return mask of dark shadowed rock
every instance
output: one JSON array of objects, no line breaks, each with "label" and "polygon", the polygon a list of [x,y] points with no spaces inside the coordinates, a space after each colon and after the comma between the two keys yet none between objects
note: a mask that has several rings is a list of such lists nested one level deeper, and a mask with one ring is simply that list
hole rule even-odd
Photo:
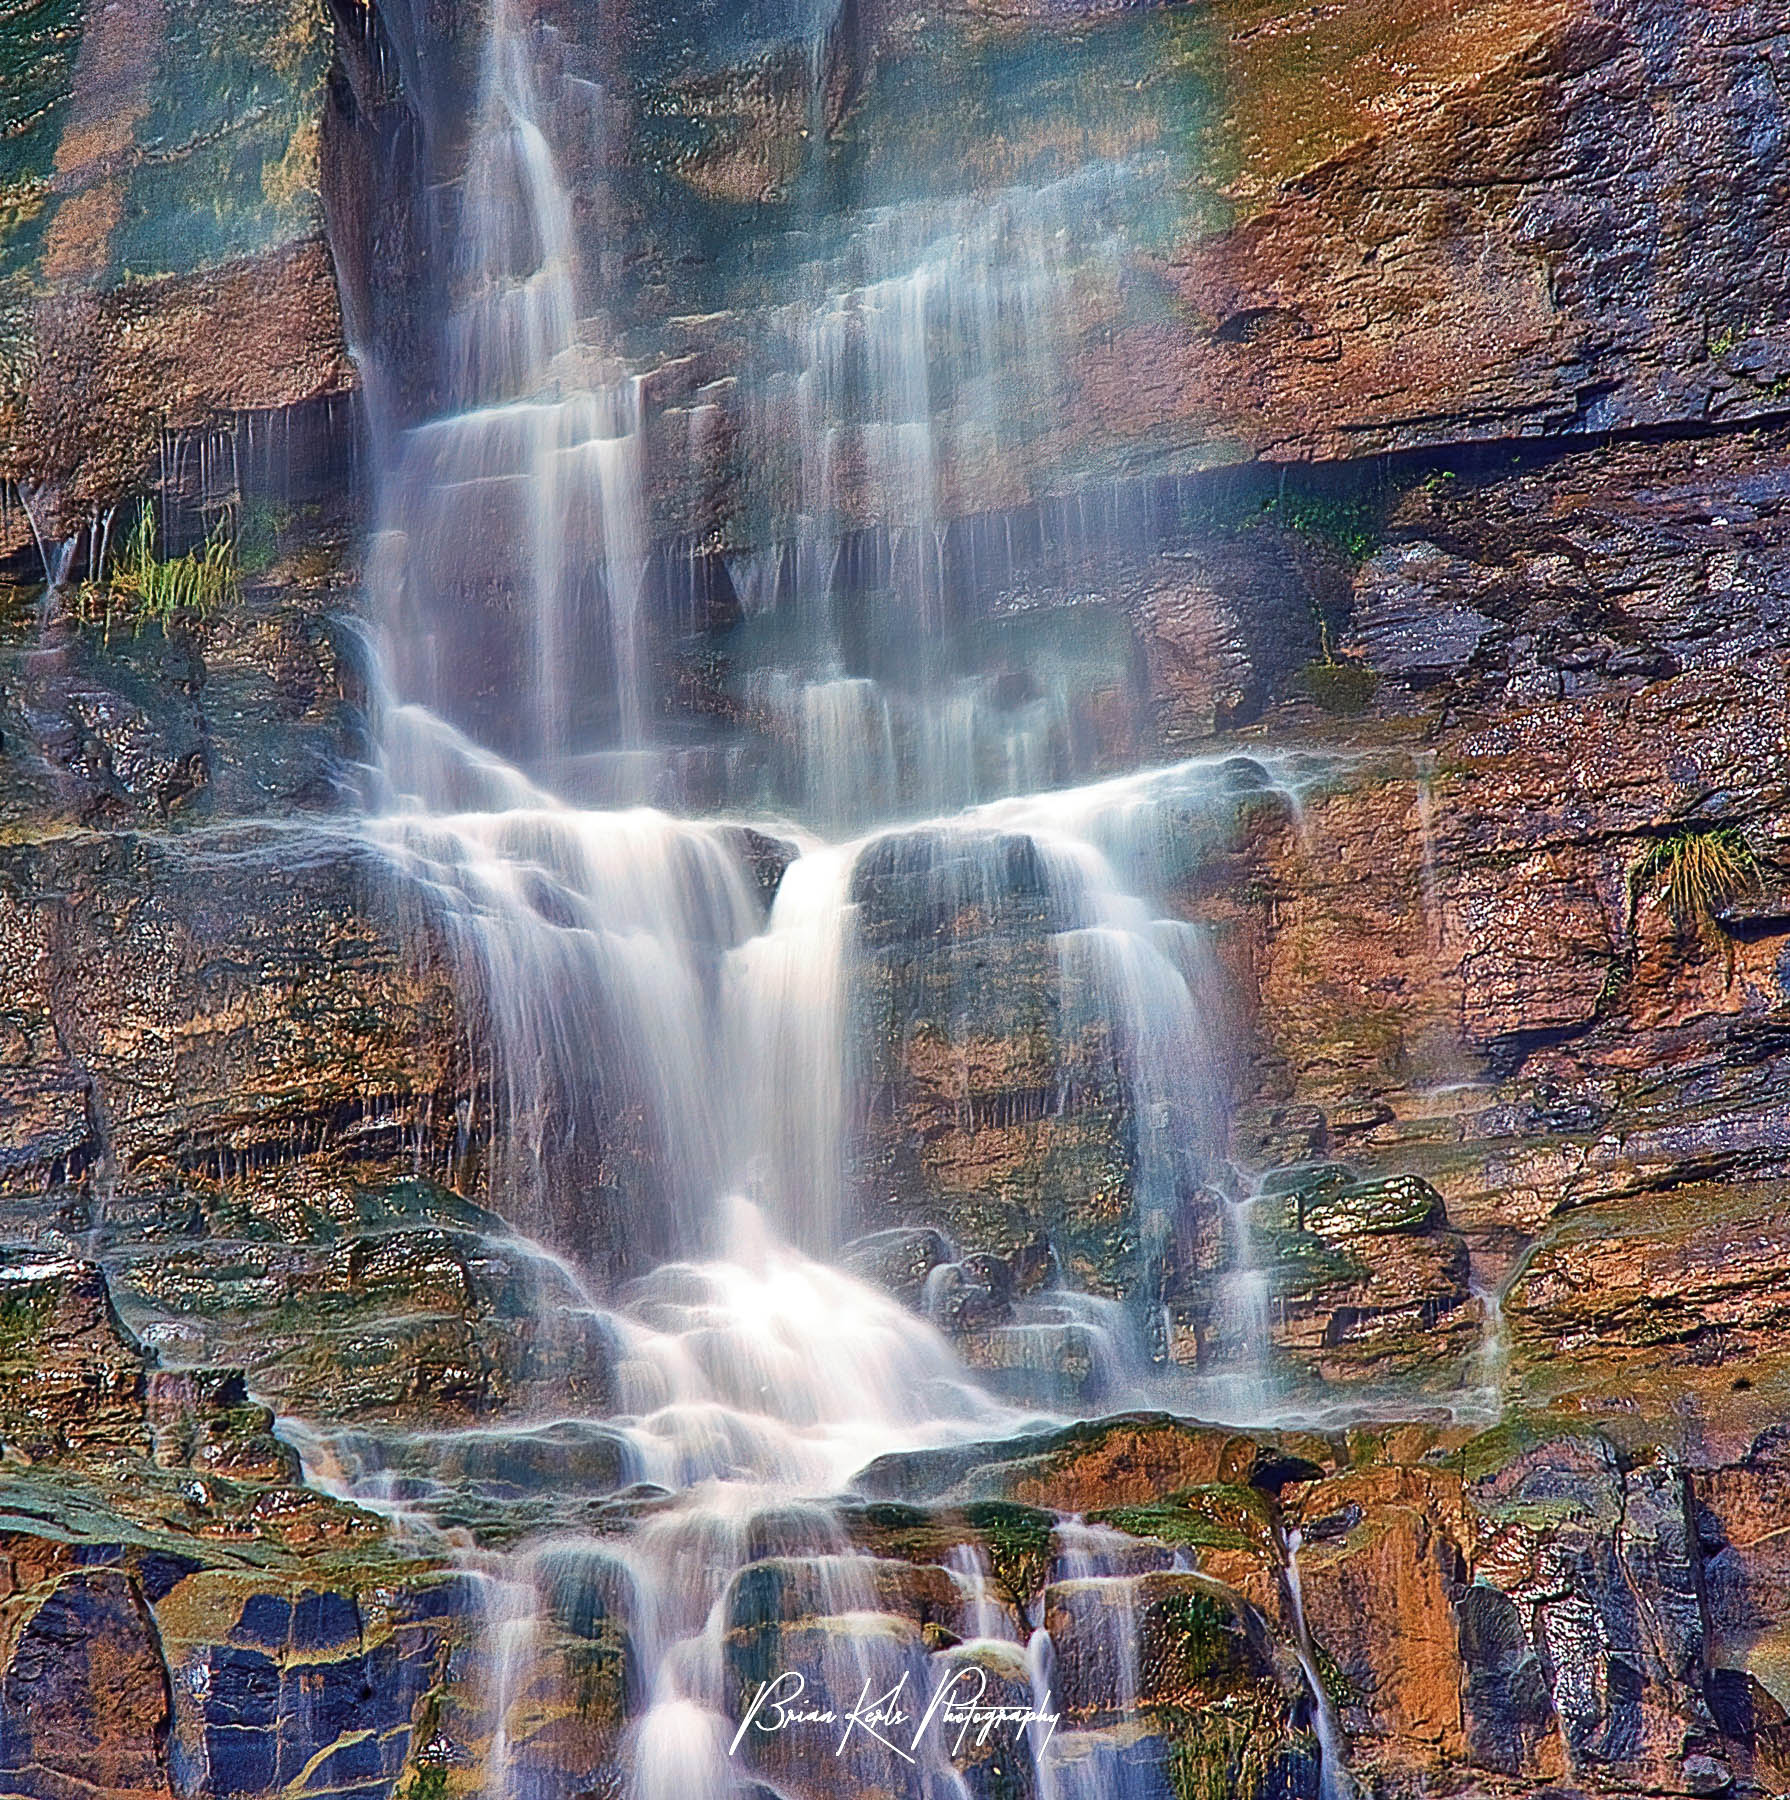
[{"label": "dark shadowed rock", "polygon": [[172,1695],[151,1615],[138,1586],[123,1569],[99,1569],[67,1573],[36,1607],[14,1645],[0,1681],[0,1766],[13,1792],[33,1800],[61,1800],[72,1793],[167,1796],[172,1790],[170,1767]]}]

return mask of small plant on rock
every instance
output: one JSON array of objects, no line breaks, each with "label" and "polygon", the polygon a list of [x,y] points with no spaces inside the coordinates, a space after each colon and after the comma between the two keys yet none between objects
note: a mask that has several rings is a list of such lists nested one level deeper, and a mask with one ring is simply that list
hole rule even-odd
[{"label": "small plant on rock", "polygon": [[165,622],[181,611],[205,616],[237,597],[239,574],[227,521],[220,521],[203,543],[178,557],[164,558],[157,553],[157,532],[154,507],[145,503],[110,578],[111,596],[122,599],[138,620]]},{"label": "small plant on rock", "polygon": [[1305,665],[1296,678],[1299,685],[1324,712],[1343,717],[1355,716],[1365,712],[1371,707],[1378,685],[1378,676],[1364,665],[1349,658],[1339,658],[1333,650],[1328,620],[1314,602],[1313,611],[1319,633],[1320,657]]},{"label": "small plant on rock", "polygon": [[266,500],[257,500],[247,504],[241,509],[235,536],[235,553],[238,566],[243,573],[252,577],[264,574],[273,567],[285,537],[294,522],[295,515],[292,509]]},{"label": "small plant on rock", "polygon": [[1264,502],[1260,514],[1289,532],[1320,542],[1353,563],[1365,562],[1379,546],[1382,533],[1377,509],[1368,501],[1306,492],[1284,492]]},{"label": "small plant on rock", "polygon": [[1720,909],[1738,896],[1756,888],[1760,879],[1757,859],[1739,831],[1730,825],[1705,828],[1687,828],[1670,833],[1650,845],[1635,868],[1630,887],[1637,895],[1646,884],[1663,886],[1668,906],[1681,927],[1694,930],[1716,922]]},{"label": "small plant on rock", "polygon": [[1300,686],[1323,712],[1340,717],[1358,716],[1370,710],[1378,685],[1378,679],[1374,672],[1357,662],[1345,659],[1313,660],[1299,671],[1297,679]]},{"label": "small plant on rock", "polygon": [[405,1793],[405,1800],[446,1800],[451,1791],[448,1768],[438,1763],[427,1763],[416,1767]]},{"label": "small plant on rock", "polygon": [[1288,1780],[1302,1766],[1316,1773],[1318,1746],[1306,1734],[1292,1729],[1277,1695],[1264,1683],[1237,1686],[1195,1705],[1152,1708],[1153,1715],[1169,1741],[1168,1778],[1175,1800],[1263,1800],[1263,1796],[1297,1791]]},{"label": "small plant on rock", "polygon": [[1760,877],[1757,859],[1736,827],[1723,826],[1699,829],[1688,828],[1667,835],[1649,846],[1631,877],[1631,898],[1647,883],[1664,886],[1666,902],[1681,932],[1698,935],[1708,926],[1720,932],[1727,984],[1732,985],[1735,972],[1734,939],[1722,928],[1718,913],[1732,900],[1759,887]]}]

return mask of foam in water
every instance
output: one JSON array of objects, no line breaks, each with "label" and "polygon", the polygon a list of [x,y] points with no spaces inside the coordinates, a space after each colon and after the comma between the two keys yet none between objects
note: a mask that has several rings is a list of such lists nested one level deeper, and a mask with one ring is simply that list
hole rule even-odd
[{"label": "foam in water", "polygon": [[[793,1558],[812,1590],[805,1605],[831,1625],[832,1648],[812,1674],[817,1690],[853,1702],[868,1682],[879,1692],[899,1678],[910,1651],[889,1641],[865,1558],[853,1554],[830,1509],[806,1498],[833,1493],[873,1454],[950,1437],[998,1434],[1018,1421],[971,1388],[942,1338],[910,1311],[839,1272],[784,1249],[747,1204],[731,1204],[722,1261],[665,1265],[630,1288],[609,1318],[620,1410],[601,1425],[620,1447],[609,1486],[646,1483],[681,1500],[648,1513],[624,1540],[553,1536],[514,1559],[470,1556],[486,1597],[491,1725],[483,1782],[491,1796],[525,1792],[526,1746],[512,1741],[509,1722],[528,1696],[553,1679],[550,1623],[573,1606],[626,1618],[643,1710],[630,1732],[634,1793],[644,1800],[736,1791],[722,1659],[738,1569],[769,1554]],[[365,1433],[298,1432],[312,1477],[417,1524],[415,1493],[395,1477],[410,1459],[438,1480],[526,1466],[530,1445],[552,1431],[565,1446],[571,1420],[376,1442]],[[874,1782],[878,1754],[867,1743],[845,1766]]]}]

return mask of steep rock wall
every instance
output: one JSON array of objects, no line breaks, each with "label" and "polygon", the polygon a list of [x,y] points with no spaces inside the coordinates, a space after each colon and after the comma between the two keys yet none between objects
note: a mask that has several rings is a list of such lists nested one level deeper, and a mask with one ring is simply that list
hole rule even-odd
[{"label": "steep rock wall", "polygon": [[[318,157],[333,24],[321,0],[260,0],[221,9],[189,0],[140,0],[100,8],[54,0],[26,9],[21,50],[0,72],[0,122],[9,146],[0,230],[0,477],[28,496],[39,530],[53,543],[151,477],[164,430],[200,426],[219,413],[285,407],[351,386],[330,257],[323,238]],[[27,520],[9,507],[3,551],[28,548]]]}]

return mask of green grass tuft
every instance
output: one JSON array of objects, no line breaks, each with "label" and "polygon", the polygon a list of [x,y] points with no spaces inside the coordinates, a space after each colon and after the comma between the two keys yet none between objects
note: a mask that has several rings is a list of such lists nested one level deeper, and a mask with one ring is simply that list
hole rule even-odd
[{"label": "green grass tuft", "polygon": [[448,1800],[450,1789],[449,1773],[446,1767],[434,1762],[416,1767],[403,1800]]},{"label": "green grass tuft", "polygon": [[1730,825],[1705,828],[1685,828],[1667,834],[1650,845],[1633,871],[1630,890],[1637,895],[1647,885],[1663,887],[1667,903],[1680,926],[1691,930],[1715,922],[1721,908],[1742,894],[1757,888],[1760,879],[1757,859],[1738,829]]},{"label": "green grass tuft", "polygon": [[182,612],[206,616],[238,598],[241,578],[227,521],[221,520],[202,544],[178,557],[164,558],[158,555],[155,509],[146,501],[110,575],[108,603],[121,600],[137,621],[166,622]]},{"label": "green grass tuft", "polygon": [[235,539],[236,563],[243,574],[253,576],[265,574],[273,565],[296,516],[292,509],[264,500],[255,500],[243,506],[238,522]]}]

